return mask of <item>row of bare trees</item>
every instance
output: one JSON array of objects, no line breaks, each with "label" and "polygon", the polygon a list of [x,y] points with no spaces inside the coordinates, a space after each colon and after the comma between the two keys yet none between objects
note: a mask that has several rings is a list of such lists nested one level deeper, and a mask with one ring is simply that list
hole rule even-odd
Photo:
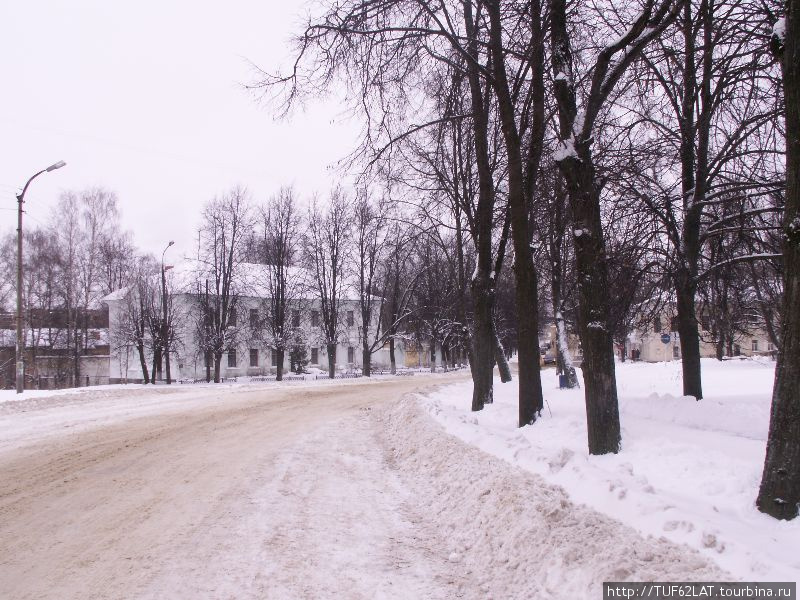
[{"label": "row of bare trees", "polygon": [[[742,319],[761,322],[780,351],[768,455],[759,507],[780,518],[795,517],[800,499],[800,438],[797,434],[798,371],[797,315],[790,300],[797,286],[796,235],[797,169],[790,141],[796,110],[796,0],[783,5],[745,0],[639,0],[635,2],[573,3],[557,0],[342,0],[321,3],[296,40],[297,53],[288,72],[263,73],[256,84],[287,110],[306,97],[340,88],[365,120],[364,136],[350,163],[363,180],[384,185],[449,266],[455,320],[469,341],[474,411],[492,401],[492,365],[502,365],[500,299],[504,265],[513,275],[515,346],[519,355],[519,426],[535,423],[542,407],[538,335],[542,322],[541,298],[547,297],[563,342],[567,322],[573,318],[581,342],[590,453],[619,452],[621,442],[614,363],[614,341],[622,344],[643,308],[668,303],[676,307],[685,394],[703,398],[700,347],[703,314],[714,320],[708,330],[723,351]],[[571,359],[561,343],[558,366],[569,374]]]},{"label": "row of bare trees", "polygon": [[[32,223],[26,228],[23,261],[23,301],[26,329],[26,346],[33,357],[27,376],[34,378],[38,376],[36,357],[45,350],[51,355],[55,352],[64,359],[56,377],[64,383],[78,383],[80,375],[80,356],[88,351],[92,342],[89,335],[93,310],[99,306],[99,299],[128,282],[135,253],[130,233],[121,231],[118,200],[114,193],[102,188],[91,188],[79,192],[67,191],[60,196],[45,223]],[[3,290],[6,309],[16,290],[16,234],[9,234],[2,242],[0,261],[4,283]]]},{"label": "row of bare trees", "polygon": [[[314,198],[307,204],[298,200],[292,188],[283,188],[262,205],[255,205],[244,188],[237,187],[205,204],[198,240],[197,263],[189,293],[199,302],[194,339],[207,367],[207,379],[219,382],[223,353],[244,343],[273,351],[277,379],[282,379],[286,355],[310,344],[326,348],[329,376],[334,378],[337,361],[337,346],[345,341],[347,330],[358,330],[363,375],[370,376],[373,354],[388,346],[392,372],[396,370],[395,344],[401,340],[442,348],[451,364],[463,343],[462,324],[448,287],[452,272],[430,236],[409,222],[382,194],[361,189],[350,194],[341,187],[334,187],[326,199]],[[439,266],[448,270],[431,280]]]}]

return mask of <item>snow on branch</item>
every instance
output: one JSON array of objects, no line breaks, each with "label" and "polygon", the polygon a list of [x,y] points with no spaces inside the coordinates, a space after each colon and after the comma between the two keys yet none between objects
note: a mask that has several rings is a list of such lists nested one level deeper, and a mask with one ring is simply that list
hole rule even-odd
[{"label": "snow on branch", "polygon": [[578,155],[575,149],[574,141],[571,137],[569,139],[562,141],[559,147],[554,151],[552,155],[555,162],[560,162],[570,158],[578,159]]},{"label": "snow on branch", "polygon": [[710,267],[696,276],[695,280],[699,282],[719,268],[733,264],[780,258],[784,255],[780,253],[755,253],[753,254],[739,256],[728,259],[715,264]]}]

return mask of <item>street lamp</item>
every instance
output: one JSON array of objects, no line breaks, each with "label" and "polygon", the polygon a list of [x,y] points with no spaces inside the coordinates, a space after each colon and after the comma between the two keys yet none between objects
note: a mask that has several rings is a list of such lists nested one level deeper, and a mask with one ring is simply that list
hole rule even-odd
[{"label": "street lamp", "polygon": [[17,254],[17,303],[16,326],[16,393],[22,393],[24,389],[24,328],[22,303],[23,257],[22,253],[23,243],[23,205],[25,193],[33,180],[43,173],[53,171],[66,165],[65,161],[59,161],[34,174],[27,182],[23,188],[21,193],[17,195],[18,205]]},{"label": "street lamp", "polygon": [[167,296],[164,257],[166,252],[175,242],[171,240],[162,253],[161,267],[162,285],[162,340],[164,341],[166,376],[166,383],[171,384],[170,362],[169,345],[169,325],[167,321],[168,317],[168,313]]}]

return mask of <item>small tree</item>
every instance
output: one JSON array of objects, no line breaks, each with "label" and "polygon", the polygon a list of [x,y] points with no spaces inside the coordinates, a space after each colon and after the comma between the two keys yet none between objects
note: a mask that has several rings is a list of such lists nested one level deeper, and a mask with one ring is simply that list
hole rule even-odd
[{"label": "small tree", "polygon": [[284,357],[291,340],[292,330],[289,326],[289,316],[290,306],[298,307],[302,299],[303,280],[300,271],[293,266],[299,248],[301,219],[298,213],[293,190],[289,188],[282,188],[276,196],[270,199],[266,206],[262,207],[259,214],[255,256],[258,261],[265,264],[264,281],[258,282],[266,293],[261,303],[260,317],[255,325],[254,337],[260,342],[275,349],[276,365],[276,380],[282,381]]},{"label": "small tree", "polygon": [[196,336],[199,348],[206,360],[207,376],[210,376],[210,361],[213,360],[213,381],[219,383],[222,354],[236,345],[240,332],[235,315],[242,286],[242,266],[245,256],[245,243],[250,231],[250,212],[248,196],[245,188],[235,187],[227,193],[207,203],[204,209],[199,234],[199,246],[198,250],[199,264],[196,289],[199,306]]},{"label": "small tree", "polygon": [[147,300],[152,296],[152,273],[155,267],[155,262],[149,257],[140,257],[137,262],[135,270],[132,274],[132,281],[125,294],[124,302],[119,321],[115,330],[115,338],[111,341],[120,350],[124,349],[127,355],[128,348],[132,345],[137,354],[143,378],[145,384],[150,382],[150,376],[146,359],[146,348],[151,344],[149,319],[151,315]]},{"label": "small tree", "polygon": [[320,302],[321,325],[320,330],[323,341],[326,345],[329,377],[334,378],[335,372],[337,344],[340,336],[340,310],[344,292],[344,275],[347,258],[347,247],[351,230],[351,212],[348,207],[348,201],[342,189],[338,187],[331,192],[329,205],[323,210],[315,200],[309,210],[308,223],[308,233],[306,237],[307,256],[310,266],[313,287]]},{"label": "small tree", "polygon": [[352,267],[358,299],[360,322],[360,339],[362,346],[362,370],[364,376],[369,377],[371,373],[371,357],[373,352],[383,344],[384,336],[380,317],[384,301],[384,297],[376,298],[376,294],[380,276],[379,267],[386,259],[385,252],[388,240],[387,236],[388,222],[386,215],[386,206],[376,205],[371,201],[365,190],[357,196],[354,208],[354,244],[355,251],[352,256]]},{"label": "small tree", "polygon": [[290,367],[291,371],[296,374],[301,374],[305,372],[305,369],[309,362],[307,350],[308,348],[306,341],[301,334],[296,334],[292,339],[289,347]]}]

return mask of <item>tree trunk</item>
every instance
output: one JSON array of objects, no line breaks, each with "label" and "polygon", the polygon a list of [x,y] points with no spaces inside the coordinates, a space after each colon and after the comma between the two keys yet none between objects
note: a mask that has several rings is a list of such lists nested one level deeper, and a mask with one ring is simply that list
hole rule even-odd
[{"label": "tree trunk", "polygon": [[151,374],[151,383],[155,385],[157,378],[160,378],[161,372],[161,352],[160,348],[154,348],[153,353],[153,360]]},{"label": "tree trunk", "polygon": [[74,312],[73,329],[73,385],[76,387],[80,387],[80,374],[79,351],[79,340],[77,324],[77,311]]},{"label": "tree trunk", "polygon": [[783,226],[784,238],[784,292],[781,331],[781,347],[778,355],[765,463],[757,503],[758,509],[776,518],[789,520],[797,517],[800,506],[800,102],[800,0],[787,0],[786,26],[782,62],[784,81],[786,128],[786,170],[787,188]]},{"label": "tree trunk", "polygon": [[395,341],[394,337],[389,337],[389,345],[390,367],[390,373],[395,376],[396,373],[396,368],[395,345]]},{"label": "tree trunk", "polygon": [[[499,107],[508,165],[508,198],[515,258],[514,266],[518,331],[519,401],[519,427],[533,423],[544,406],[541,387],[540,354],[538,339],[538,297],[536,267],[531,249],[530,213],[525,190],[525,178],[522,155],[522,141],[517,127],[514,103],[507,78],[503,49],[500,0],[487,3],[491,26],[490,41],[495,88]],[[538,1],[532,6],[533,36],[536,40],[531,62],[534,109],[531,118],[533,130],[529,141],[528,172],[530,191],[528,200],[532,200],[533,180],[538,172],[544,131],[543,92],[543,41],[539,34],[540,19]],[[509,369],[504,373],[501,366],[501,382],[510,381],[511,375]]]},{"label": "tree trunk", "polygon": [[[684,61],[684,80],[692,85],[684,85],[681,101],[681,166],[683,217],[679,263],[675,275],[675,282],[681,351],[683,390],[684,395],[702,399],[702,391],[698,324],[695,309],[696,285],[694,281],[700,253],[701,210],[699,202],[704,198],[708,173],[708,147],[709,131],[707,87],[710,73],[704,62],[700,95],[701,111],[699,121],[695,124],[698,100],[695,31],[692,15],[692,2],[686,2],[683,9]],[[701,3],[701,10],[707,17],[708,13],[705,3]],[[705,22],[704,35],[708,33],[709,24]]]},{"label": "tree trunk", "polygon": [[540,349],[538,335],[538,296],[536,271],[527,271],[522,263],[515,263],[514,267],[516,278],[516,298],[518,311],[526,317],[518,319],[518,357],[519,373],[518,427],[534,423],[540,414],[544,404],[541,379]]},{"label": "tree trunk", "polygon": [[479,70],[480,58],[477,26],[474,21],[472,2],[462,2],[467,39],[466,46],[470,59],[466,61],[466,67],[472,113],[473,141],[475,152],[475,162],[478,178],[478,200],[474,215],[474,229],[473,238],[476,254],[476,269],[471,284],[473,304],[473,321],[471,363],[473,382],[472,410],[477,411],[493,401],[493,377],[494,355],[492,312],[492,241],[495,193],[489,149],[489,125],[488,104]]},{"label": "tree trunk", "polygon": [[205,358],[206,382],[211,382],[212,378],[211,370],[212,364],[212,354],[210,350],[206,350],[204,354]]},{"label": "tree trunk", "polygon": [[163,352],[162,348],[158,347],[157,349],[154,349],[153,358],[154,362],[153,371],[154,383],[156,378],[163,381]]},{"label": "tree trunk", "polygon": [[485,404],[489,404],[493,402],[494,339],[492,321],[492,307],[491,298],[488,292],[486,281],[480,282],[480,276],[473,281],[472,287],[474,306],[472,341],[472,359],[471,363],[473,383],[472,411],[482,410]]},{"label": "tree trunk", "polygon": [[371,353],[369,348],[367,344],[365,343],[362,348],[362,372],[363,376],[367,377],[371,377]]},{"label": "tree trunk", "polygon": [[330,379],[334,379],[335,377],[336,355],[337,347],[336,343],[329,343],[325,345],[327,349],[328,373]]},{"label": "tree trunk", "polygon": [[574,242],[579,300],[579,330],[583,352],[582,368],[584,377],[588,440],[590,454],[597,455],[619,452],[621,438],[615,373],[613,340],[608,329],[608,313],[607,266],[599,204],[600,190],[596,182],[591,154],[587,143],[579,152],[578,157],[570,157],[558,162],[565,176],[575,231]]},{"label": "tree trunk", "polygon": [[502,383],[507,383],[512,380],[512,376],[509,364],[506,357],[504,348],[493,327],[494,347],[494,353],[495,361],[497,365],[500,377]]},{"label": "tree trunk", "polygon": [[221,376],[221,372],[222,352],[217,352],[215,351],[213,355],[214,363],[213,375],[213,379],[214,383],[220,383]]},{"label": "tree trunk", "polygon": [[702,392],[700,350],[700,339],[695,304],[695,287],[691,280],[691,275],[686,273],[679,279],[684,279],[683,283],[677,286],[676,292],[678,320],[678,331],[680,338],[683,384],[683,396],[692,396],[699,400],[703,397]]},{"label": "tree trunk", "polygon": [[284,351],[284,348],[276,348],[276,381],[282,381],[283,377]]},{"label": "tree trunk", "polygon": [[144,384],[149,383],[149,375],[147,367],[144,349],[144,345],[140,342],[137,346],[137,350],[138,354],[143,375],[143,380]]},{"label": "tree trunk", "polygon": [[171,385],[171,379],[170,358],[169,349],[170,348],[166,347],[164,352],[165,364],[166,383]]},{"label": "tree trunk", "polygon": [[557,346],[557,362],[560,362],[562,366],[560,375],[566,376],[566,388],[571,389],[575,388],[579,386],[577,375],[568,346],[568,341],[565,322],[561,312],[557,311],[555,316],[557,335],[556,334]]}]

